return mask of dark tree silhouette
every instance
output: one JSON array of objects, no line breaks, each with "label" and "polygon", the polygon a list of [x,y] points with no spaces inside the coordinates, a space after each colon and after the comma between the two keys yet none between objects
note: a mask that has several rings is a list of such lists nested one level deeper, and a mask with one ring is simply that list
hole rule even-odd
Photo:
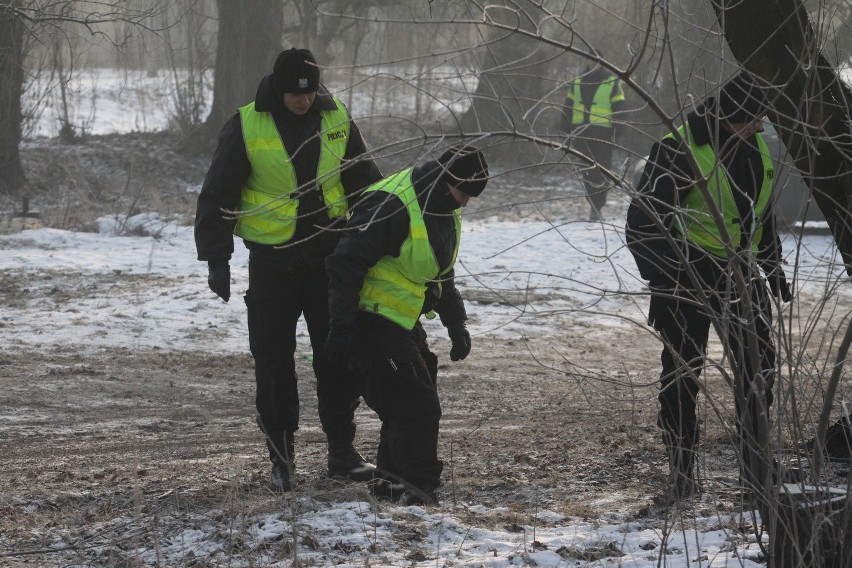
[{"label": "dark tree silhouette", "polygon": [[752,0],[748,2],[713,3],[732,54],[750,71],[778,89],[770,118],[790,152],[828,223],[846,266],[847,273],[852,275],[852,136],[850,130],[850,107],[852,94],[820,51],[817,36],[801,0]]},{"label": "dark tree silhouette", "polygon": [[21,97],[24,83],[23,56],[24,25],[11,8],[20,6],[20,0],[15,0],[5,9],[0,6],[0,193],[13,193],[22,187],[26,181],[21,162],[19,149],[22,133]]},{"label": "dark tree silhouette", "polygon": [[239,107],[253,100],[259,80],[271,71],[276,56],[281,50],[281,40],[283,25],[283,4],[276,0],[217,0],[218,14],[218,41],[215,65],[212,109],[205,123],[207,135],[214,136],[225,122]]}]

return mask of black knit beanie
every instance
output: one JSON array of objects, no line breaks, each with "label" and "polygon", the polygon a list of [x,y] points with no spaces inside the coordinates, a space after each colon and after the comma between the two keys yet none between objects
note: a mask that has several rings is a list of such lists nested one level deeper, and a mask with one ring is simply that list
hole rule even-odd
[{"label": "black knit beanie", "polygon": [[454,186],[463,193],[472,197],[477,197],[483,192],[488,180],[488,167],[484,156],[481,151],[471,146],[453,146],[442,154],[438,160],[444,171],[441,176],[442,180]]},{"label": "black knit beanie", "polygon": [[303,94],[318,91],[320,76],[320,70],[312,53],[306,49],[291,48],[280,53],[275,62],[273,70],[273,87],[277,95],[284,93]]},{"label": "black knit beanie", "polygon": [[751,74],[746,71],[743,71],[722,87],[718,99],[718,118],[731,123],[748,123],[765,115],[767,109],[766,94],[763,88],[759,86]]}]

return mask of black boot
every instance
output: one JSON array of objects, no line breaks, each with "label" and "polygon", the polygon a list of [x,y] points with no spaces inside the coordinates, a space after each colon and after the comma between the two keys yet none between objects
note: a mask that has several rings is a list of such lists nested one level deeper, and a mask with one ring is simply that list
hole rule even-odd
[{"label": "black boot", "polygon": [[435,489],[427,489],[414,487],[401,481],[392,481],[379,477],[375,477],[368,485],[368,489],[371,495],[378,500],[391,502],[406,506],[415,505],[436,505],[440,503]]},{"label": "black boot", "polygon": [[379,477],[374,477],[368,484],[369,493],[378,500],[385,501],[397,502],[406,490],[406,484],[399,482],[395,482]]},{"label": "black boot", "polygon": [[273,491],[281,493],[290,491],[292,488],[292,479],[293,475],[292,468],[292,464],[285,462],[275,461],[272,467],[270,484]]},{"label": "black boot", "polygon": [[271,486],[274,491],[279,492],[286,492],[291,490],[293,486],[294,470],[294,436],[290,433],[284,433],[275,436],[276,440],[267,439],[267,444],[272,462],[271,481]]},{"label": "black boot", "polygon": [[439,505],[439,500],[434,490],[406,489],[396,502],[400,505],[405,506]]},{"label": "black boot", "polygon": [[669,484],[671,497],[675,500],[691,497],[697,493],[697,486],[694,471],[694,450],[691,448],[687,448],[675,446],[670,446],[666,448],[669,456]]},{"label": "black boot", "polygon": [[663,438],[669,460],[669,495],[672,500],[687,498],[696,494],[698,489],[695,477],[695,449],[698,439],[697,433],[693,433],[686,436],[680,436],[675,433],[663,430]]},{"label": "black boot", "polygon": [[344,478],[356,481],[368,481],[373,478],[373,474],[376,468],[372,463],[367,462],[353,446],[351,442],[339,443],[334,443],[330,442],[328,448],[328,477],[335,477]]}]

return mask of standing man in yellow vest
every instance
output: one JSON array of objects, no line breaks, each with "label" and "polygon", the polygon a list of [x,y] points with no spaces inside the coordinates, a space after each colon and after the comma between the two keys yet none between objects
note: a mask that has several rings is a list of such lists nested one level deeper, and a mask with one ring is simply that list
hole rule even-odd
[{"label": "standing man in yellow vest", "polygon": [[582,178],[587,199],[590,205],[589,221],[593,222],[602,220],[601,212],[606,203],[609,183],[599,168],[610,168],[611,164],[617,124],[617,114],[624,111],[625,97],[621,81],[601,66],[593,62],[587,66],[584,73],[572,81],[567,92],[565,114],[568,126],[567,130],[573,139],[574,148],[596,163],[589,165],[582,164]]},{"label": "standing man in yellow vest", "polygon": [[[209,288],[227,303],[231,284],[229,263],[233,250],[233,233],[242,238],[249,251],[249,283],[245,298],[248,314],[249,345],[255,361],[257,422],[264,434],[272,463],[272,487],[279,491],[291,490],[294,459],[294,432],[299,428],[299,400],[295,367],[296,327],[300,314],[305,317],[312,346],[320,422],[328,440],[328,475],[363,480],[371,478],[373,469],[354,448],[355,425],[353,418],[361,396],[347,370],[328,361],[323,349],[328,329],[327,278],[324,267],[325,257],[334,250],[353,195],[382,177],[367,153],[361,134],[342,102],[320,90],[320,70],[310,50],[289,48],[278,56],[271,74],[261,80],[254,102],[242,107],[224,126],[198,200],[195,233],[198,259],[209,264]],[[227,215],[227,211],[239,211],[236,220]]]},{"label": "standing man in yellow vest", "polygon": [[[748,485],[763,481],[748,478],[750,456],[757,449],[754,437],[759,414],[767,413],[772,401],[776,354],[772,336],[772,303],[769,292],[780,302],[789,302],[792,296],[781,265],[781,247],[772,210],[773,164],[761,133],[766,107],[764,90],[744,71],[722,87],[718,97],[710,98],[688,116],[684,125],[654,146],[627,215],[627,242],[642,277],[649,282],[651,293],[648,321],[663,339],[659,424],[669,457],[672,499],[691,495],[696,489],[694,471],[695,451],[699,437],[696,413],[696,399],[711,325],[715,322],[731,362],[743,380],[736,410]],[[748,298],[738,294],[732,266],[742,266]],[[712,205],[707,200],[697,181],[705,178]],[[724,221],[724,233],[713,216],[716,210]],[[668,232],[678,250],[665,239]],[[699,171],[690,166],[690,155]]]},{"label": "standing man in yellow vest", "polygon": [[464,324],[467,318],[462,299],[455,286],[453,268],[458,253],[461,230],[461,208],[484,190],[489,174],[483,153],[472,147],[452,147],[435,160],[399,172],[368,188],[334,253],[327,258],[331,327],[326,347],[330,359],[350,365],[364,378],[364,399],[382,420],[376,475],[370,489],[374,496],[407,504],[434,504],[443,466],[437,455],[438,436],[441,408],[437,392],[437,357],[429,350],[424,329],[419,322],[420,315],[436,311],[452,340],[451,361],[463,360],[471,350],[471,338]]}]

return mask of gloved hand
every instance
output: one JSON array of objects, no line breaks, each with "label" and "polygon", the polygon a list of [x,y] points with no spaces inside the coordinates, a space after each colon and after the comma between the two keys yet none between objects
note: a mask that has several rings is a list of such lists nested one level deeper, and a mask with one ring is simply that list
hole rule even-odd
[{"label": "gloved hand", "polygon": [[779,266],[772,271],[767,276],[767,278],[772,295],[783,302],[786,303],[792,301],[792,295],[791,290],[787,282],[783,269]]},{"label": "gloved hand", "polygon": [[217,260],[219,261],[208,261],[208,286],[213,292],[227,303],[230,297],[230,270],[228,261]]},{"label": "gloved hand", "polygon": [[347,367],[351,357],[352,351],[353,331],[347,328],[333,327],[329,329],[324,348],[325,354],[332,363],[342,367]]},{"label": "gloved hand", "polygon": [[450,357],[452,361],[457,361],[465,359],[471,351],[471,337],[464,323],[451,325],[447,329],[452,345],[450,353]]}]

